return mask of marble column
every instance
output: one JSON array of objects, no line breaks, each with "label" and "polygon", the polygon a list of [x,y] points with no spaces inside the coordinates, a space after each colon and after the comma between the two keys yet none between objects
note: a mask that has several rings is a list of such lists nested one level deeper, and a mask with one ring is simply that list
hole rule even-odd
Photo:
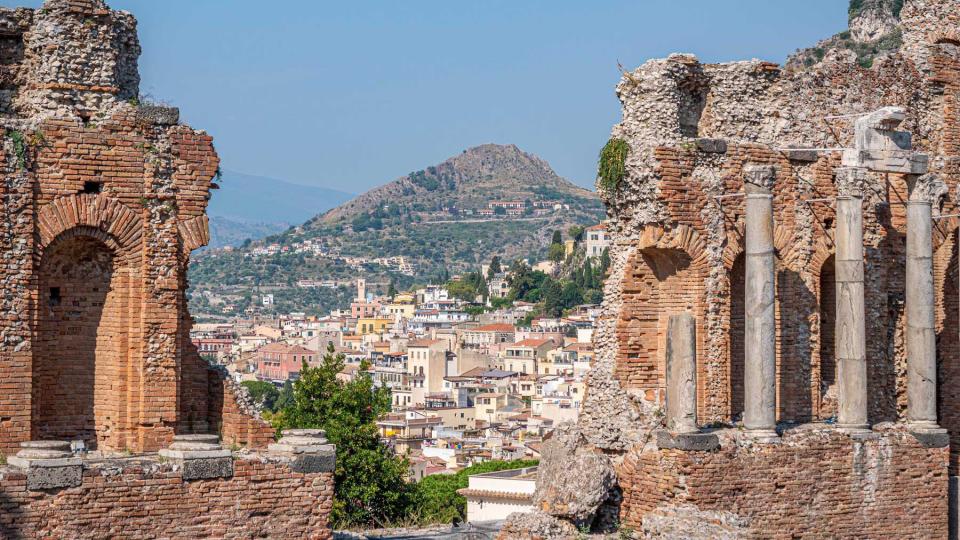
[{"label": "marble column", "polygon": [[844,167],[838,170],[836,183],[838,191],[836,214],[835,255],[836,326],[835,335],[835,356],[837,364],[838,404],[838,428],[854,431],[868,430],[865,309],[864,286],[863,223],[863,186],[867,171],[863,168]]},{"label": "marble column", "polygon": [[906,346],[908,370],[907,382],[908,404],[907,417],[912,429],[919,431],[938,430],[936,398],[937,381],[935,318],[935,297],[933,281],[932,246],[932,201],[943,184],[935,175],[929,174],[920,177],[914,176],[909,178],[910,196],[907,205],[906,280],[905,292],[906,330]]},{"label": "marble column", "polygon": [[668,321],[666,348],[666,375],[667,391],[666,398],[667,430],[679,434],[697,432],[696,351],[696,320],[690,313],[671,315]]},{"label": "marble column", "polygon": [[777,438],[776,427],[776,372],[775,267],[773,203],[772,189],[776,173],[772,165],[749,165],[744,168],[744,188],[746,195],[746,209],[745,344],[745,409],[743,418],[744,426],[749,434],[759,439],[773,440]]}]

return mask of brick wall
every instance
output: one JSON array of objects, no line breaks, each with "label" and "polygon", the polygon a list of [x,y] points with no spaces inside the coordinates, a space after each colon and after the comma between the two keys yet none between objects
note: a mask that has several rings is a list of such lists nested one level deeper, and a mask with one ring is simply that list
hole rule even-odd
[{"label": "brick wall", "polygon": [[875,439],[857,443],[848,436],[824,427],[788,431],[780,445],[739,446],[729,438],[719,452],[688,452],[677,450],[637,450],[627,454],[617,473],[624,496],[620,521],[639,530],[646,514],[692,504],[702,511],[727,511],[747,520],[750,538],[947,538],[947,468],[948,452],[947,448],[925,449],[912,436],[901,430],[885,430]]},{"label": "brick wall", "polygon": [[[743,199],[727,199],[719,207],[724,220],[719,231],[708,218],[719,209],[706,190],[733,194],[742,190],[741,169],[746,162],[774,163],[779,168],[774,194],[776,264],[777,370],[777,408],[780,421],[804,422],[831,417],[836,408],[835,364],[832,358],[833,253],[834,211],[830,204],[805,200],[836,197],[832,173],[840,164],[837,156],[824,156],[813,163],[797,162],[754,145],[731,144],[722,156],[683,148],[659,148],[657,152],[660,195],[671,217],[668,224],[650,224],[642,227],[624,269],[616,328],[616,377],[624,388],[640,391],[646,400],[662,403],[665,322],[671,313],[689,310],[698,320],[698,410],[702,422],[735,420],[742,411],[743,345]],[[871,423],[899,419],[905,410],[905,359],[903,329],[905,206],[896,202],[908,198],[904,176],[872,174],[864,208],[868,375]],[[949,242],[957,221],[952,218],[937,221],[935,249]],[[937,265],[937,280],[955,282],[956,266]],[[944,214],[955,213],[955,204],[947,199],[939,210]],[[941,287],[935,300],[942,311],[947,297]],[[711,255],[710,248],[722,234],[723,246]]]},{"label": "brick wall", "polygon": [[247,458],[234,460],[234,477],[226,479],[184,481],[172,463],[133,459],[87,464],[81,486],[46,492],[26,491],[26,475],[13,468],[0,468],[0,538],[131,538],[282,538],[327,539],[333,537],[327,522],[333,499],[333,473],[304,474],[292,472],[286,464]]}]

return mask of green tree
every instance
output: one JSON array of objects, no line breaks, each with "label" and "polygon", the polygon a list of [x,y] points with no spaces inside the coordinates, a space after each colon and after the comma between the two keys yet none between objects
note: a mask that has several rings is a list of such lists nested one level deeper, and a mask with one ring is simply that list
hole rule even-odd
[{"label": "green tree", "polygon": [[549,246],[547,259],[556,263],[560,263],[564,260],[566,252],[565,248],[562,244],[554,243]]},{"label": "green tree", "polygon": [[562,289],[559,283],[555,280],[548,278],[544,283],[541,290],[541,294],[543,301],[543,314],[549,317],[556,317],[561,315],[563,310],[563,304]]},{"label": "green tree", "polygon": [[580,287],[578,287],[576,283],[568,281],[563,285],[561,295],[561,305],[563,309],[569,309],[575,307],[583,302],[583,293]]},{"label": "green tree", "polygon": [[392,278],[389,283],[387,295],[391,299],[397,296],[398,292],[396,288],[395,282]]},{"label": "green tree", "polygon": [[601,254],[600,260],[599,275],[602,282],[605,278],[611,263],[609,253],[609,248],[605,248]]},{"label": "green tree", "polygon": [[557,230],[554,230],[552,236],[551,245],[562,245],[563,244],[562,235],[561,231]]},{"label": "green tree", "polygon": [[267,411],[273,411],[280,392],[273,383],[263,381],[245,381],[240,384],[245,387],[250,394],[251,398],[261,408]]},{"label": "green tree", "polygon": [[580,273],[582,281],[579,283],[582,288],[587,289],[595,288],[595,282],[594,273],[590,257],[586,257],[584,264]]},{"label": "green tree", "polygon": [[401,517],[408,511],[411,500],[411,486],[407,483],[408,463],[395,455],[381,442],[375,421],[378,417],[390,410],[390,391],[385,387],[375,388],[369,376],[360,376],[349,382],[339,381],[336,376],[344,368],[344,355],[335,354],[332,345],[325,355],[321,366],[311,368],[304,361],[299,378],[293,385],[293,402],[282,410],[275,422],[279,429],[294,428],[320,428],[325,430],[328,438],[337,448],[335,479],[335,497],[331,519],[336,526],[382,526]]},{"label": "green tree", "polygon": [[275,411],[281,411],[293,404],[294,398],[293,385],[291,381],[287,380],[284,384],[275,403]]},{"label": "green tree", "polygon": [[501,272],[502,272],[501,260],[499,256],[494,256],[492,259],[488,269],[487,278],[490,279]]},{"label": "green tree", "polygon": [[568,230],[568,234],[570,238],[579,243],[582,239],[583,235],[585,231],[584,227],[577,225],[572,225]]}]

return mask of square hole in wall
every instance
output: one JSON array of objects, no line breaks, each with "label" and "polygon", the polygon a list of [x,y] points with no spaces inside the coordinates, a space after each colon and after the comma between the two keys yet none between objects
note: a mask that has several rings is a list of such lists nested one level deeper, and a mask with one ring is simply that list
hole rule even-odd
[{"label": "square hole in wall", "polygon": [[61,296],[61,289],[58,287],[51,287],[49,290],[49,305],[52,307],[60,305],[62,297]]},{"label": "square hole in wall", "polygon": [[103,184],[101,182],[93,181],[84,181],[83,193],[88,194],[97,194],[101,193]]}]

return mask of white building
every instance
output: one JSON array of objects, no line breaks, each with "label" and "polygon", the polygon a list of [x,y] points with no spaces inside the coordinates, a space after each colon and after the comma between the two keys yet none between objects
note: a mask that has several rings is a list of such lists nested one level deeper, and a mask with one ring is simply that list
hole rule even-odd
[{"label": "white building", "polygon": [[609,232],[605,223],[592,226],[586,229],[585,234],[585,247],[586,255],[592,257],[600,257],[605,249],[609,247],[611,243]]},{"label": "white building", "polygon": [[537,467],[531,468],[507,470],[469,476],[468,488],[458,490],[467,500],[467,521],[472,522],[502,521],[513,512],[528,513],[533,511],[533,496],[536,485]]}]

